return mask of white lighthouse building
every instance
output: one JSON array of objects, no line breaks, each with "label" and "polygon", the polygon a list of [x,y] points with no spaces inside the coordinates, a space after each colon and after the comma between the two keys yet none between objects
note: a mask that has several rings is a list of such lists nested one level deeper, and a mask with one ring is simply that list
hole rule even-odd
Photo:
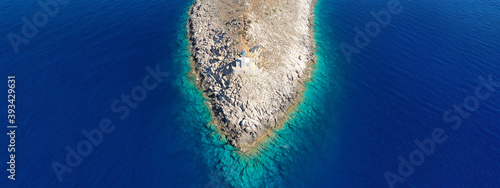
[{"label": "white lighthouse building", "polygon": [[256,63],[251,60],[253,59],[245,56],[245,52],[242,52],[242,57],[236,59],[235,65],[233,68],[233,72],[236,73],[242,73],[240,72],[247,73],[252,73],[253,71],[253,70],[257,69]]}]

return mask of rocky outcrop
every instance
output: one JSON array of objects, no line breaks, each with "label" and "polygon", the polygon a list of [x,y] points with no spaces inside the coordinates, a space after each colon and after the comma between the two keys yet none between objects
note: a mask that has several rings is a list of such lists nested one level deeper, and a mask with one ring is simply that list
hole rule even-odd
[{"label": "rocky outcrop", "polygon": [[[210,103],[218,127],[226,136],[230,144],[245,151],[252,147],[271,130],[280,126],[285,118],[287,113],[299,100],[303,82],[309,77],[310,69],[307,65],[314,63],[315,59],[313,51],[314,45],[312,34],[312,21],[314,0],[281,1],[277,0],[224,0],[220,1],[206,0],[196,0],[191,8],[188,26],[194,68],[199,77],[199,85],[210,99]],[[233,73],[232,67],[242,51],[250,50],[248,46],[259,46],[259,53],[246,53],[258,65],[258,69],[249,73]]]}]

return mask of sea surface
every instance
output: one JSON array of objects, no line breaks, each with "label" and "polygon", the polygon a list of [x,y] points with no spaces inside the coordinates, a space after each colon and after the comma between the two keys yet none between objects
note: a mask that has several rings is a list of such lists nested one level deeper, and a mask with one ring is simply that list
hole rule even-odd
[{"label": "sea surface", "polygon": [[[11,32],[22,36],[23,16],[32,21],[33,15],[44,10],[35,0],[0,2],[0,34],[0,73],[5,82],[7,75],[16,75],[16,120],[19,127],[16,131],[16,181],[7,180],[8,141],[6,119],[2,119],[0,153],[0,187],[389,187],[384,173],[389,172],[399,176],[405,181],[396,183],[396,187],[498,187],[500,183],[500,86],[489,90],[484,85],[480,93],[490,93],[487,99],[474,101],[477,86],[481,84],[480,77],[500,82],[500,2],[484,0],[400,1],[401,9],[386,26],[379,25],[379,30],[359,52],[351,54],[351,61],[347,62],[340,43],[355,46],[356,30],[364,31],[367,24],[377,23],[371,12],[387,11],[390,0],[374,1],[319,0],[315,10],[314,28],[318,61],[298,109],[290,114],[285,126],[277,131],[253,153],[244,156],[235,151],[216,130],[201,91],[195,85],[196,78],[191,75],[186,27],[187,15],[192,0],[167,1],[163,0],[145,1],[141,0],[73,1],[58,5],[57,13],[53,13],[26,44],[20,44],[18,52],[13,49],[7,36]],[[79,143],[87,139],[83,132],[98,128],[101,120],[108,118],[116,128],[111,133],[103,135],[102,141],[67,172],[59,180],[52,166],[56,162],[67,165],[68,148],[77,149]],[[148,90],[142,101],[130,107],[127,116],[112,109],[112,104],[137,90],[150,68],[169,73],[155,89]],[[436,145],[431,155],[426,155],[407,177],[398,173],[399,157],[409,160],[409,155],[420,148],[413,142],[431,138],[436,129],[442,130],[446,141]],[[461,119],[460,126],[453,131],[455,123],[443,121],[443,113],[464,102],[475,107],[466,118],[453,113],[448,116]],[[0,84],[0,93],[6,94],[8,84]],[[7,108],[0,107],[0,114],[7,114]],[[7,100],[1,100],[0,106],[7,106]]]}]

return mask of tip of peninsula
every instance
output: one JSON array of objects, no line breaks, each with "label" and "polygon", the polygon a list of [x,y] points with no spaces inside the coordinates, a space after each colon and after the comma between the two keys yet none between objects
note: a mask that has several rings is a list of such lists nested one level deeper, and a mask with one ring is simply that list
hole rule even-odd
[{"label": "tip of peninsula", "polygon": [[189,14],[188,26],[194,70],[200,80],[199,85],[209,99],[214,118],[218,128],[226,137],[229,143],[244,152],[252,148],[270,132],[281,126],[288,113],[300,100],[303,82],[309,79],[311,72],[309,65],[315,62],[312,23],[315,0],[302,0],[290,1],[268,0],[196,0],[191,7]]}]

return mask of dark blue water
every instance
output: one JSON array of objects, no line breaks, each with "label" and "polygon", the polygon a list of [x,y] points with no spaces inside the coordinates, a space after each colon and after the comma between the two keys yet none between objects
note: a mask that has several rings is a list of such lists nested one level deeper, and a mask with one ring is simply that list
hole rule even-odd
[{"label": "dark blue water", "polygon": [[[2,123],[2,145],[1,156],[2,170],[1,187],[12,185],[24,187],[144,187],[172,185],[182,186],[204,184],[206,175],[192,154],[193,148],[179,144],[179,125],[173,123],[177,113],[184,107],[179,100],[180,87],[176,86],[176,82],[182,71],[180,65],[176,66],[173,62],[185,53],[178,36],[184,26],[183,17],[191,1],[72,1],[65,5],[60,5],[58,14],[49,18],[48,23],[26,44],[21,44],[16,55],[6,36],[9,31],[21,34],[22,16],[30,18],[37,11],[42,10],[35,0],[4,2],[0,4],[0,15],[2,19],[0,49],[1,74],[5,82],[7,74],[15,74],[17,79],[17,108],[18,128],[16,168],[17,179],[14,184],[7,179],[6,163],[7,157],[6,148],[8,144],[4,123]],[[82,162],[69,173],[63,174],[63,182],[59,182],[51,166],[52,161],[64,163],[67,152],[64,147],[69,146],[75,149],[78,143],[86,138],[80,131],[98,128],[102,118],[110,118],[115,125],[115,130],[110,134],[105,134],[101,144],[93,149],[91,155],[82,158]],[[147,93],[147,98],[130,111],[130,115],[124,120],[119,119],[121,113],[113,113],[109,107],[115,99],[121,99],[122,94],[129,94],[135,86],[142,85],[142,78],[148,74],[145,68],[149,66],[154,68],[160,65],[161,71],[171,73],[157,88]],[[6,114],[7,101],[2,99],[2,114]],[[2,94],[7,92],[6,84],[2,84]]]},{"label": "dark blue water", "polygon": [[[0,72],[3,78],[10,74],[16,75],[16,116],[18,124],[16,146],[16,181],[7,180],[7,171],[1,170],[0,187],[153,187],[213,187],[218,185],[253,186],[268,184],[272,186],[387,187],[384,171],[398,174],[399,154],[405,158],[418,147],[412,141],[430,138],[434,129],[441,128],[448,137],[442,144],[437,144],[433,153],[425,159],[403,183],[398,182],[395,187],[497,187],[500,183],[500,146],[499,116],[500,86],[486,99],[480,101],[479,107],[466,118],[458,129],[452,130],[453,123],[443,122],[443,112],[472,95],[479,84],[478,76],[500,80],[500,4],[496,1],[401,1],[402,11],[392,17],[390,24],[382,29],[359,54],[353,54],[351,63],[346,63],[338,44],[344,42],[352,44],[356,33],[353,29],[375,20],[370,14],[371,10],[380,11],[387,7],[387,2],[322,0],[316,10],[316,32],[318,63],[312,81],[308,83],[305,101],[284,128],[276,132],[276,137],[263,146],[270,149],[261,156],[244,160],[238,158],[210,126],[210,118],[200,91],[196,89],[190,76],[185,28],[186,14],[191,1],[72,1],[59,7],[58,13],[48,21],[28,43],[19,45],[19,52],[15,53],[6,36],[10,31],[21,35],[22,17],[31,18],[35,12],[42,10],[35,0],[0,3],[1,33],[5,36],[0,42]],[[115,126],[115,131],[104,135],[101,143],[75,167],[59,181],[51,165],[54,161],[65,163],[67,145],[74,148],[85,138],[81,131],[96,129],[103,118],[109,118]],[[109,108],[112,103],[142,84],[148,67],[157,67],[169,74],[157,88],[147,92],[147,97],[123,119]],[[7,151],[0,149],[1,168],[6,169]],[[7,148],[8,138],[4,135],[1,143]],[[0,91],[7,91],[6,84],[1,84]],[[7,101],[0,101],[0,105],[7,106]],[[8,132],[3,123],[1,131]]]},{"label": "dark blue water", "polygon": [[[450,128],[455,124],[443,122],[443,113],[453,105],[462,103],[466,97],[474,95],[476,86],[480,84],[478,76],[486,77],[491,74],[496,81],[500,80],[500,23],[500,4],[496,1],[482,1],[468,0],[464,1],[401,1],[402,12],[393,16],[389,26],[382,28],[378,36],[371,38],[369,45],[358,54],[352,54],[352,63],[346,64],[343,56],[339,54],[339,58],[326,57],[339,64],[336,78],[345,96],[339,105],[340,121],[338,125],[340,140],[339,162],[323,168],[322,185],[333,185],[343,187],[382,187],[387,185],[384,175],[385,170],[398,174],[399,154],[408,160],[408,155],[418,147],[412,141],[430,138],[434,128],[442,128],[448,136],[448,140],[441,144],[436,145],[435,152],[426,158],[422,165],[415,168],[414,172],[402,183],[397,183],[395,187],[496,187],[500,184],[499,157],[500,132],[498,119],[500,115],[500,93],[491,93],[489,98],[480,102],[478,109],[467,119],[463,118],[462,126],[454,131]],[[387,1],[323,1],[323,14],[318,15],[323,22],[319,24],[321,35],[335,47],[324,47],[326,52],[335,51],[341,54],[338,42],[352,43],[355,36],[354,27],[362,28],[370,21],[375,21],[369,11],[387,10]],[[338,176],[327,179],[331,171],[336,171]]]}]

